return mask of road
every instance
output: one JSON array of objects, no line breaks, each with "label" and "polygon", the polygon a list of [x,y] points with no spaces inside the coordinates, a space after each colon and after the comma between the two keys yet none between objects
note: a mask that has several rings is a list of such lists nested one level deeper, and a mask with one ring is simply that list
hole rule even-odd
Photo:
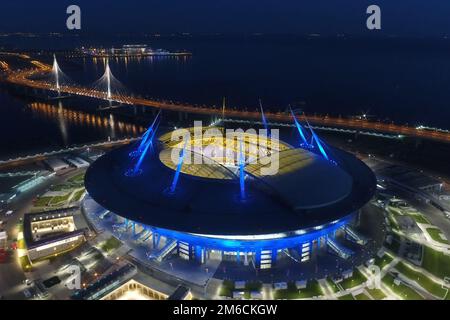
[{"label": "road", "polygon": [[442,212],[433,206],[422,201],[417,200],[412,193],[397,186],[390,185],[389,188],[398,196],[406,200],[415,208],[423,214],[429,220],[431,224],[439,228],[446,237],[448,239],[450,239],[450,220],[446,218]]},{"label": "road", "polygon": [[[1,214],[1,220],[7,221],[5,230],[7,231],[9,243],[11,244],[13,240],[17,238],[17,227],[23,218],[25,213],[29,212],[33,200],[36,196],[45,192],[53,184],[60,184],[70,176],[77,172],[73,172],[60,176],[55,176],[48,178],[45,182],[30,190],[17,196],[12,203],[5,208]],[[25,299],[23,291],[26,287],[23,283],[26,277],[18,262],[17,251],[13,251],[10,256],[7,262],[0,264],[0,295],[5,299]],[[12,210],[15,212],[10,216],[5,218],[4,213],[8,210]]]},{"label": "road", "polygon": [[[51,66],[45,64],[27,57],[20,57],[29,61],[33,66],[33,68],[21,70],[10,70],[7,74],[6,81],[13,84],[65,94],[95,98],[125,105],[138,105],[146,107],[157,108],[165,110],[232,118],[255,119],[261,119],[261,113],[257,111],[247,111],[234,108],[222,108],[201,106],[142,98],[131,95],[122,95],[100,91],[94,89],[78,86],[71,85],[61,86],[58,90],[53,82],[41,80],[37,80],[36,75],[48,75],[52,70]],[[434,140],[445,142],[450,142],[450,131],[432,130],[388,123],[371,121],[364,119],[347,118],[312,115],[302,115],[298,120],[317,125],[387,133]],[[269,121],[288,122],[293,122],[292,116],[288,113],[266,111],[265,116]]]}]

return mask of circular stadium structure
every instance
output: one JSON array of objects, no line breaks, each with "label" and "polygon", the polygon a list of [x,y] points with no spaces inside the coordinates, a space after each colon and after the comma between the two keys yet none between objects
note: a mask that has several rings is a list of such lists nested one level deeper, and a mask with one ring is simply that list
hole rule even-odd
[{"label": "circular stadium structure", "polygon": [[195,129],[165,133],[152,143],[151,139],[144,145],[142,141],[116,149],[102,156],[91,165],[86,173],[85,184],[90,197],[113,216],[115,226],[124,228],[133,234],[135,240],[145,240],[149,249],[148,258],[160,261],[171,252],[184,259],[203,263],[212,257],[232,261],[252,261],[256,268],[266,269],[274,266],[281,251],[295,250],[300,261],[308,261],[314,243],[326,244],[340,256],[348,256],[352,253],[333,239],[337,231],[343,231],[357,241],[362,239],[349,225],[363,206],[372,198],[376,189],[376,179],[371,170],[361,161],[347,152],[327,146],[326,152],[312,145],[294,147],[278,139],[246,132],[220,138],[223,129],[215,128],[217,134],[207,134],[204,129],[199,136],[193,136]]}]

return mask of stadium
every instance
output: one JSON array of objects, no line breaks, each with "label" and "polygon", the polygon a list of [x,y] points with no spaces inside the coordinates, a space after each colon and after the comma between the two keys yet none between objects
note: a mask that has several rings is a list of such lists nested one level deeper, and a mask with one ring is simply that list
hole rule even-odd
[{"label": "stadium", "polygon": [[[157,137],[153,124],[138,142],[113,150],[96,160],[87,170],[85,183],[89,198],[105,210],[96,212],[99,219],[110,219],[114,229],[131,234],[130,239],[144,243],[146,248],[146,258],[151,261],[161,262],[170,254],[195,265],[204,264],[211,259],[254,266],[257,269],[270,269],[277,265],[279,259],[286,254],[295,258],[300,263],[308,261],[314,248],[326,246],[332,253],[346,259],[354,253],[334,238],[339,233],[361,245],[367,240],[351,226],[358,220],[359,211],[373,196],[376,190],[376,179],[372,171],[361,161],[350,153],[327,145],[311,130],[311,139],[306,139],[297,147],[273,136],[265,136],[247,131],[224,136],[224,129],[216,127],[184,129],[166,132]],[[276,172],[265,173],[264,168],[276,165]]]}]

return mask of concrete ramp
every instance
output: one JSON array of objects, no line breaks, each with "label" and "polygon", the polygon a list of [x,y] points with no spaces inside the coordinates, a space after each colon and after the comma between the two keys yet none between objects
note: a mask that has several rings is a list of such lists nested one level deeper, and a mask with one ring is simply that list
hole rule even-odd
[{"label": "concrete ramp", "polygon": [[340,257],[346,260],[350,258],[354,253],[353,251],[347,248],[340,244],[336,241],[332,239],[328,239],[327,242],[328,249],[335,254]]}]

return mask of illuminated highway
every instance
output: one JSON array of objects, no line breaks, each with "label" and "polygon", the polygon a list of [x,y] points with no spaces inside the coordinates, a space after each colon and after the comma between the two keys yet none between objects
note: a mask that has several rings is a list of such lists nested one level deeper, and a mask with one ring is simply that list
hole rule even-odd
[{"label": "illuminated highway", "polygon": [[[90,97],[126,105],[137,105],[173,111],[207,115],[214,115],[220,117],[250,119],[261,119],[261,114],[256,111],[248,111],[226,108],[196,106],[187,104],[141,98],[130,95],[114,94],[114,93],[73,85],[59,85],[59,90],[53,82],[31,79],[34,77],[51,73],[52,67],[23,55],[17,57],[28,60],[34,67],[30,69],[9,71],[6,80],[11,83],[23,86],[57,92],[64,94],[83,96]],[[414,127],[403,125],[392,124],[361,119],[335,117],[312,115],[308,115],[307,119],[310,123],[330,127],[348,128],[352,129],[387,133],[412,137],[436,140],[446,142],[450,142],[450,131],[431,129],[424,127]],[[279,122],[292,122],[292,116],[288,113],[274,112],[266,111],[265,116],[268,120]],[[300,120],[306,120],[306,116],[298,116]]]}]

